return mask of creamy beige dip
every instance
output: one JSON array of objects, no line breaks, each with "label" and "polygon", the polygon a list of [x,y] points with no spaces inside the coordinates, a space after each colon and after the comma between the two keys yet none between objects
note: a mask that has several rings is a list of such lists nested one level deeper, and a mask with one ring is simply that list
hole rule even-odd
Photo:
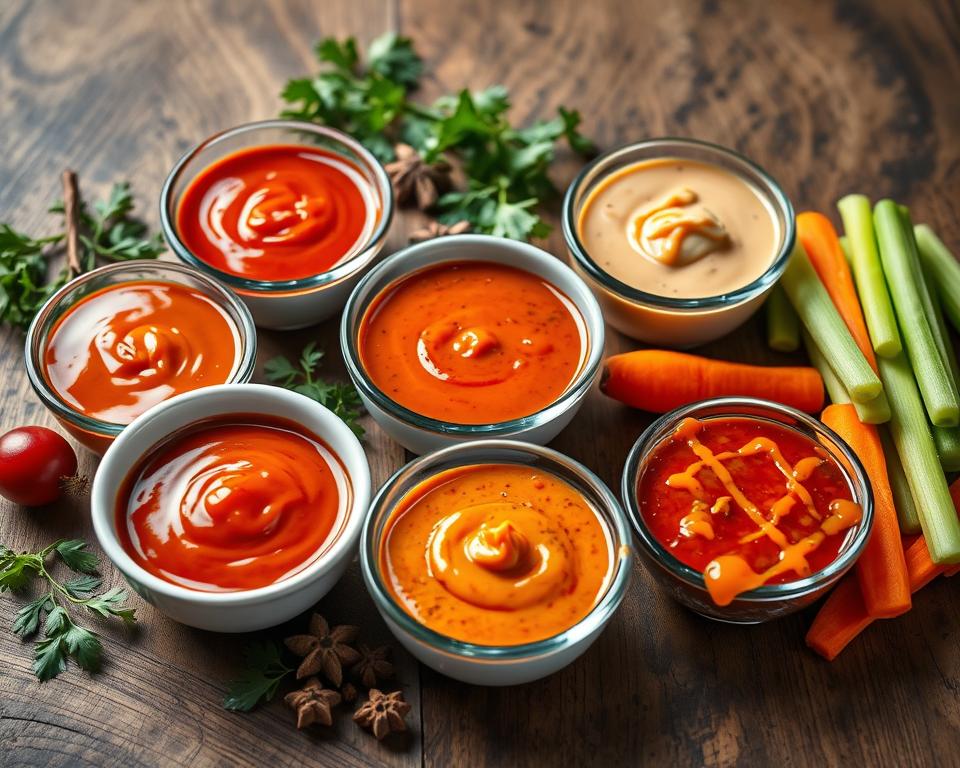
[{"label": "creamy beige dip", "polygon": [[719,295],[744,287],[762,275],[774,260],[781,238],[777,218],[757,189],[738,175],[719,166],[677,158],[664,158],[633,163],[602,180],[589,194],[582,207],[578,223],[579,237],[589,256],[608,274],[631,287],[663,297],[694,298]]}]

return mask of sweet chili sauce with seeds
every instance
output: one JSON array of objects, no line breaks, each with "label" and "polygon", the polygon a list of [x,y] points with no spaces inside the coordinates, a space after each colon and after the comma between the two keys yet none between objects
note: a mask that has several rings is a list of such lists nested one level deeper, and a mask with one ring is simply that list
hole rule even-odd
[{"label": "sweet chili sauce with seeds", "polygon": [[368,241],[381,217],[381,209],[373,187],[355,164],[343,156],[323,149],[296,145],[267,145],[247,148],[221,158],[200,171],[184,191],[176,212],[177,232],[184,245],[197,258],[222,272],[257,281],[286,281],[314,276],[325,272],[349,256],[356,254]]},{"label": "sweet chili sauce with seeds", "polygon": [[654,537],[678,560],[704,574],[710,595],[718,605],[728,604],[739,594],[762,585],[796,581],[825,568],[837,558],[850,531],[861,519],[861,508],[853,502],[851,488],[841,468],[823,447],[794,430],[759,419],[733,418],[699,421],[687,418],[654,452],[638,482],[638,496],[644,521]]}]

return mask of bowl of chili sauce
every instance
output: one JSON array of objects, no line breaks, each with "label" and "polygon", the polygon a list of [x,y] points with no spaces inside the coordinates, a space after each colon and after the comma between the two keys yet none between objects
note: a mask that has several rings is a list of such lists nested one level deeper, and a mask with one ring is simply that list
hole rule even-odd
[{"label": "bowl of chili sauce", "polygon": [[684,406],[660,418],[642,434],[628,456],[622,480],[622,494],[635,531],[642,562],[661,587],[678,601],[705,617],[736,623],[757,623],[794,612],[815,601],[853,565],[869,538],[873,517],[873,495],[862,464],[841,438],[814,418],[777,403],[749,398],[721,398]]},{"label": "bowl of chili sauce", "polygon": [[353,285],[374,262],[384,243],[393,212],[392,190],[386,172],[374,156],[352,137],[334,129],[296,120],[271,120],[240,125],[206,139],[183,156],[168,175],[161,194],[161,225],[166,239],[177,258],[232,288],[248,305],[258,326],[275,329],[291,329],[314,324],[340,311]]}]

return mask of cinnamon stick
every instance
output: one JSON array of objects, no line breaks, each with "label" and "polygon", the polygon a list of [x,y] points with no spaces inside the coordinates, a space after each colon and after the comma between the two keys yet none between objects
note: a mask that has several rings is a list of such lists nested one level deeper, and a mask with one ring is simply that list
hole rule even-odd
[{"label": "cinnamon stick", "polygon": [[79,241],[79,198],[77,174],[72,170],[66,169],[62,175],[64,210],[66,226],[67,267],[70,278],[77,277],[83,270],[80,260]]}]

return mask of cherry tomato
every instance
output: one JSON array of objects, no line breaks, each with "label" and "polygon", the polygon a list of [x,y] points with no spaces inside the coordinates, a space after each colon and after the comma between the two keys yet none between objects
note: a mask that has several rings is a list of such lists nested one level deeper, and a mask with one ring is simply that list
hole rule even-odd
[{"label": "cherry tomato", "polygon": [[24,506],[37,506],[53,502],[62,495],[62,480],[77,475],[77,457],[69,443],[59,434],[47,428],[38,426],[28,426],[14,429],[0,437],[0,494],[9,500]]}]

